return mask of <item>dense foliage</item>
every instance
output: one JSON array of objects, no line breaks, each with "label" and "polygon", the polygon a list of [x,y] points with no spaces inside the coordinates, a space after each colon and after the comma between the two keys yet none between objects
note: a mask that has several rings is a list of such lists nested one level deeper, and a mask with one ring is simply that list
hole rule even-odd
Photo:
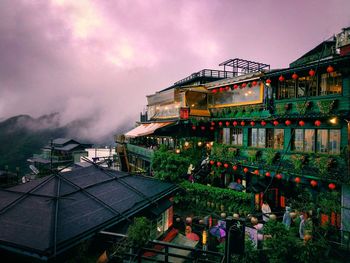
[{"label": "dense foliage", "polygon": [[133,224],[130,225],[127,232],[127,239],[130,244],[137,247],[143,247],[148,241],[150,237],[151,225],[151,223],[147,218],[143,217],[135,217],[134,220]]}]

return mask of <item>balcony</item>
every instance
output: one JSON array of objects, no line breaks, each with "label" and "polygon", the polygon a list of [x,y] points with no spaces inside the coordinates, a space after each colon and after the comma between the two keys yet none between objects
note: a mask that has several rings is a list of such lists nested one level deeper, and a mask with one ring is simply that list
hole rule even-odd
[{"label": "balcony", "polygon": [[130,154],[136,155],[148,161],[150,161],[153,155],[154,151],[153,149],[147,148],[144,147],[131,144],[128,143],[127,145],[127,149]]},{"label": "balcony", "polygon": [[220,80],[218,79],[232,78],[236,75],[234,74],[236,73],[232,72],[218,70],[204,69],[198,72],[194,73],[193,73],[189,76],[181,80],[174,83],[174,85],[182,85],[196,80],[203,79]]}]

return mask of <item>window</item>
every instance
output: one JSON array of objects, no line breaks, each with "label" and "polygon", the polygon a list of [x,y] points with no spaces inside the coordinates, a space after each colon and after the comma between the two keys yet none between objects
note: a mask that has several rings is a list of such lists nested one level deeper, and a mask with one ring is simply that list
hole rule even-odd
[{"label": "window", "polygon": [[243,134],[242,129],[238,128],[233,128],[232,131],[232,136],[231,140],[232,138],[231,144],[234,145],[242,145],[243,143]]},{"label": "window", "polygon": [[293,149],[297,151],[312,152],[338,154],[340,153],[340,130],[316,129],[318,130],[312,129],[295,129],[294,134],[294,138]]},{"label": "window", "polygon": [[342,81],[341,74],[337,72],[334,72],[330,73],[325,73],[321,75],[320,88],[320,95],[339,94],[342,92]]},{"label": "window", "polygon": [[296,89],[296,81],[292,79],[288,79],[288,80],[281,82],[279,82],[279,93],[278,95],[279,99],[283,99],[294,98],[296,94],[295,95]]},{"label": "window", "polygon": [[284,129],[274,129],[274,143],[273,148],[276,149],[283,149],[284,143]]},{"label": "window", "polygon": [[243,141],[243,134],[242,129],[238,128],[223,128],[223,144],[242,145]]}]

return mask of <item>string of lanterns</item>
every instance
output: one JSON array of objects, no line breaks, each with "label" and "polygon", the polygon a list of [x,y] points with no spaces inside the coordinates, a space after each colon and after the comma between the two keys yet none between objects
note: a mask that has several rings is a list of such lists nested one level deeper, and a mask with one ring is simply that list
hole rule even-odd
[{"label": "string of lanterns", "polygon": [[[329,74],[333,72],[334,72],[334,68],[330,65],[326,68],[326,72]],[[310,69],[308,73],[310,77],[311,77],[315,76],[316,72],[314,69]],[[294,72],[291,77],[293,80],[297,80],[299,78],[298,74]],[[282,75],[280,75],[278,79],[280,82],[284,82],[285,81],[285,77]],[[265,83],[271,83],[269,82],[265,81],[267,82]]]},{"label": "string of lanterns", "polygon": [[243,82],[243,83],[239,85],[239,84],[230,85],[228,86],[215,88],[210,91],[215,94],[215,93],[227,91],[232,90],[239,89],[247,88],[245,87],[252,88],[258,86],[259,83],[261,83],[257,81],[254,81],[250,82]]}]

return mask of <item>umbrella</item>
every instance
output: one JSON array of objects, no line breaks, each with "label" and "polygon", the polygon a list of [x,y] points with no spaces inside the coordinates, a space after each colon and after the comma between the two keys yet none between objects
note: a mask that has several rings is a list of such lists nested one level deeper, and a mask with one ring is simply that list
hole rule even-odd
[{"label": "umbrella", "polygon": [[228,188],[239,191],[241,191],[245,189],[245,187],[241,184],[235,182],[231,182],[228,186]]},{"label": "umbrella", "polygon": [[187,235],[186,233],[186,238],[187,238],[194,241],[199,241],[200,239],[198,235],[194,233],[188,233]]},{"label": "umbrella", "polygon": [[226,234],[225,230],[219,227],[219,226],[216,226],[212,227],[209,231],[209,233],[218,238],[222,238],[226,236]]}]

